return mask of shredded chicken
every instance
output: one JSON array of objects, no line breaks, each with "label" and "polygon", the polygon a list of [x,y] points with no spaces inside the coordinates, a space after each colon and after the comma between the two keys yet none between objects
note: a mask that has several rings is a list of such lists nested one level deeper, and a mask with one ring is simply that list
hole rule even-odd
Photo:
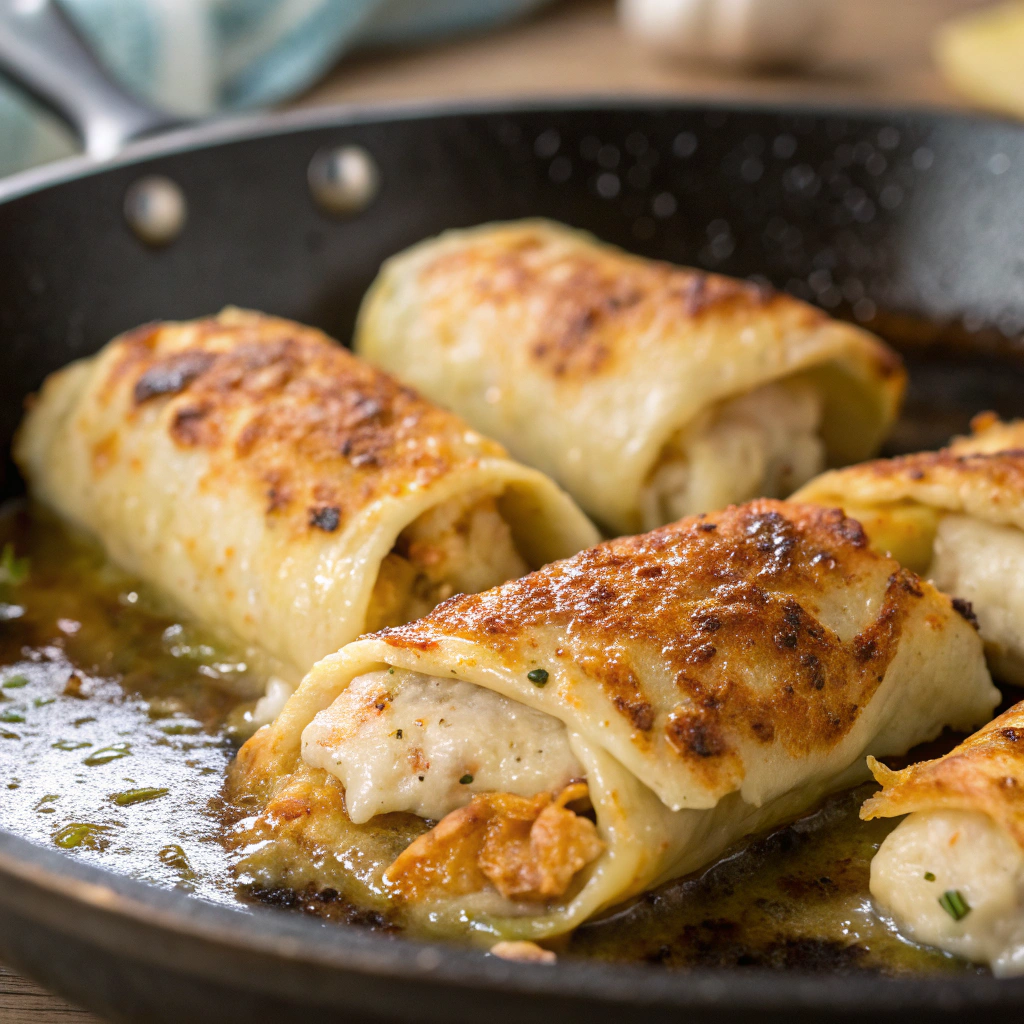
[{"label": "shredded chicken", "polygon": [[927,574],[940,589],[969,601],[977,617],[994,671],[1005,680],[1024,685],[1024,533],[1015,527],[990,524],[969,516],[947,514],[939,523],[934,542],[934,557]]},{"label": "shredded chicken", "polygon": [[997,976],[1024,975],[1024,852],[994,820],[980,811],[936,810],[912,813],[889,835],[872,861],[870,886],[873,897],[908,937],[979,962],[988,962]]},{"label": "shredded chicken", "polygon": [[417,901],[431,894],[460,895],[479,891],[491,884],[506,899],[536,903],[564,895],[578,872],[600,855],[604,846],[592,821],[573,812],[566,804],[585,799],[589,793],[584,782],[566,787],[556,799],[546,792],[529,799],[499,792],[476,796],[470,804],[447,815],[436,827],[410,844],[386,871],[385,880],[397,895]]},{"label": "shredded chicken", "polygon": [[530,798],[539,792],[557,792],[585,773],[571,749],[567,730],[560,720],[474,684],[395,669],[379,670],[356,677],[331,706],[317,714],[303,732],[302,756],[306,763],[325,769],[343,783],[348,814],[353,822],[362,823],[379,814],[402,810],[436,821],[481,793],[501,792]]},{"label": "shredded chicken", "polygon": [[475,593],[528,574],[529,568],[516,549],[509,526],[501,515],[495,497],[478,491],[466,494],[441,503],[420,516],[401,533],[393,549],[382,562],[367,613],[365,631],[370,632],[420,618],[443,600],[458,592]]},{"label": "shredded chicken", "polygon": [[819,434],[822,416],[822,399],[817,389],[807,382],[792,380],[769,384],[721,404],[685,429],[668,444],[640,498],[644,531],[684,517],[760,497],[785,497],[825,468],[825,446]]}]

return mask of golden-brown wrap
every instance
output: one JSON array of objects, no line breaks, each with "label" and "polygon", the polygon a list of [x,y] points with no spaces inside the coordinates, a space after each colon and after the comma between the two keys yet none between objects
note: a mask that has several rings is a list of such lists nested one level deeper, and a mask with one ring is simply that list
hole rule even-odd
[{"label": "golden-brown wrap", "polygon": [[988,719],[997,700],[975,628],[932,586],[869,549],[860,526],[837,511],[764,500],[604,544],[485,593],[450,599],[420,621],[360,639],[314,666],[276,722],[243,746],[233,770],[232,790],[252,813],[237,834],[242,878],[262,886],[325,887],[398,910],[423,928],[505,938],[540,938],[568,930],[602,908],[706,863],[741,836],[796,816],[827,793],[864,777],[864,755],[903,752],[949,725],[962,728]]},{"label": "golden-brown wrap", "polygon": [[793,499],[839,507],[862,523],[874,547],[934,581],[943,590],[969,602],[977,616],[994,673],[1012,682],[1024,685],[1024,421],[1000,422],[992,413],[976,416],[971,436],[955,438],[947,449],[879,460],[827,473],[806,484]]},{"label": "golden-brown wrap", "polygon": [[615,533],[633,532],[758,496],[783,497],[827,465],[842,465],[872,456],[897,415],[905,380],[899,358],[875,337],[791,297],[739,280],[643,259],[551,221],[527,220],[452,231],[414,246],[387,261],[363,303],[354,344],[358,353],[467,419],[476,428],[506,444],[516,457],[550,474],[598,521]]},{"label": "golden-brown wrap", "polygon": [[595,542],[594,527],[546,476],[511,461],[502,448],[309,327],[261,314],[230,309],[208,319],[142,326],[49,377],[32,403],[16,440],[15,455],[34,497],[100,538],[115,561],[167,593],[194,616],[262,648],[285,664],[297,680],[315,661],[365,631],[416,617],[456,590],[483,589]]},{"label": "golden-brown wrap", "polygon": [[1024,703],[1018,703],[943,757],[895,772],[872,760],[870,766],[883,790],[865,802],[860,814],[864,819],[909,815],[882,844],[871,864],[871,891],[877,902],[911,938],[990,965],[999,976],[1024,974]]}]

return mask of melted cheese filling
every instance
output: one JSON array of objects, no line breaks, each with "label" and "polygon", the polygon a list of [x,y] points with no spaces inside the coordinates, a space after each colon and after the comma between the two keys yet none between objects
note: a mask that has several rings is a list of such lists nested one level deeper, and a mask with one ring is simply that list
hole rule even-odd
[{"label": "melted cheese filling", "polygon": [[333,774],[344,786],[347,813],[354,823],[362,823],[379,814],[403,810],[427,819],[438,819],[468,804],[475,795],[494,792],[530,797],[540,793],[556,793],[585,773],[570,748],[567,730],[560,720],[473,684],[396,669],[371,672],[355,678],[330,707],[318,713],[302,733],[302,759]]},{"label": "melted cheese filling", "polygon": [[[870,887],[873,897],[903,933],[918,942],[935,946],[977,962],[988,963],[997,977],[1024,974],[1024,852],[987,814],[970,811],[940,810],[913,813],[889,835],[872,861]],[[939,903],[945,892],[958,891],[970,910],[958,921]]]},{"label": "melted cheese filling", "polygon": [[529,568],[516,549],[509,526],[500,514],[495,496],[472,492],[441,503],[420,516],[401,533],[393,549],[382,562],[367,612],[365,631],[370,632],[420,618],[442,601],[456,593],[476,593],[527,574]]},{"label": "melted cheese filling", "polygon": [[963,515],[947,515],[939,523],[935,539],[933,559],[928,574],[937,587],[946,592],[969,600],[976,614],[990,660],[997,675],[1011,682],[1024,683],[1024,533],[1015,527],[994,525]]},{"label": "melted cheese filling", "polygon": [[644,531],[684,517],[761,497],[785,497],[825,469],[826,451],[819,433],[824,405],[817,389],[807,382],[792,380],[772,383],[724,403],[678,434],[666,447],[639,500]]}]

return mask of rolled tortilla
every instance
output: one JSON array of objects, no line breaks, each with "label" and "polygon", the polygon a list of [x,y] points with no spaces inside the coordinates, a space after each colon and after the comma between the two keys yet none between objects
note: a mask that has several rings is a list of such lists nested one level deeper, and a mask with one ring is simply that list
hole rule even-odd
[{"label": "rolled tortilla", "polygon": [[874,547],[927,577],[941,589],[969,603],[977,617],[993,673],[1010,682],[1024,685],[1024,420],[1005,423],[987,413],[974,418],[972,435],[955,439],[947,449],[870,462],[821,475],[799,491],[794,500],[839,507],[862,523]]},{"label": "rolled tortilla", "polygon": [[898,412],[905,379],[898,357],[873,336],[792,298],[749,283],[634,256],[548,220],[528,220],[453,231],[417,245],[387,261],[363,303],[354,344],[358,353],[464,417],[478,429],[507,445],[514,456],[549,473],[610,533],[634,532],[759,496],[783,497],[827,466],[859,461],[874,454]]},{"label": "rolled tortilla", "polygon": [[869,764],[883,791],[867,800],[860,813],[863,819],[909,815],[882,843],[871,865],[871,891],[876,901],[909,938],[990,965],[997,976],[1024,975],[1024,702],[1017,704],[941,758],[893,772],[873,759]]},{"label": "rolled tortilla", "polygon": [[827,793],[865,777],[864,755],[903,752],[949,725],[960,728],[989,719],[996,700],[975,628],[933,587],[870,550],[858,524],[833,511],[764,500],[604,544],[483,594],[453,598],[420,621],[360,639],[315,665],[273,726],[258,733],[241,749],[231,777],[235,796],[260,810],[237,835],[242,876],[262,886],[327,887],[346,894],[356,863],[365,888],[425,928],[509,939],[537,939],[567,931],[601,909],[705,864],[742,836],[797,816]]},{"label": "rolled tortilla", "polygon": [[33,401],[15,443],[15,456],[35,497],[101,539],[113,559],[169,595],[195,617],[258,646],[289,666],[296,681],[314,662],[365,631],[415,618],[455,591],[484,589],[595,542],[595,529],[567,495],[542,474],[511,461],[502,448],[347,352],[319,331],[258,313],[229,309],[210,319],[146,325],[111,342],[101,352],[51,375]]}]

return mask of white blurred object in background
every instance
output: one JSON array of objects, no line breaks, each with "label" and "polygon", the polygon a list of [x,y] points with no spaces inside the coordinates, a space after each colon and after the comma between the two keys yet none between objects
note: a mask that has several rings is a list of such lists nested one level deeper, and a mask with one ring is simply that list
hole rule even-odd
[{"label": "white blurred object in background", "polygon": [[784,66],[793,67],[811,63],[819,56],[819,44],[825,34],[834,0],[619,0],[619,16],[625,31],[659,54],[681,59],[728,65],[740,69],[759,69]]}]

